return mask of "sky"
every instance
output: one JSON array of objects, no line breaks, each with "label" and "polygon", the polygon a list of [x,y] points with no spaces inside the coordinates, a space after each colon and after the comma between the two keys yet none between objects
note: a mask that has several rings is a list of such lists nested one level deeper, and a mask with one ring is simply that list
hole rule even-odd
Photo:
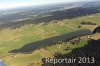
[{"label": "sky", "polygon": [[88,1],[86,0],[0,0],[0,9],[14,8],[18,7],[29,6],[33,5],[34,6],[38,5],[42,5],[54,3],[67,2],[71,2],[84,1]]}]

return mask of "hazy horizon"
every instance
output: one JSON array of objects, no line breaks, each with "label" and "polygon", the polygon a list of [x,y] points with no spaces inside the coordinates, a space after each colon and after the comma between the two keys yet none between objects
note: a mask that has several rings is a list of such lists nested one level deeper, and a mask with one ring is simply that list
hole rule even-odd
[{"label": "hazy horizon", "polygon": [[89,1],[94,1],[92,0],[80,0],[82,1],[78,0],[50,0],[52,1],[46,0],[0,0],[0,9],[6,9],[19,7],[30,6],[34,6],[43,5],[57,3],[59,3],[63,2],[61,3],[66,2],[66,3],[69,2],[67,3],[72,2],[76,2]]}]

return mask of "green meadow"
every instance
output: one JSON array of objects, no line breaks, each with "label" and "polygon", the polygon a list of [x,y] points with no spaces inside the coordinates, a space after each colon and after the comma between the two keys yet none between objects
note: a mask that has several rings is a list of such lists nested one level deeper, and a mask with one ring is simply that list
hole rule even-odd
[{"label": "green meadow", "polygon": [[[84,29],[95,29],[93,28],[97,26],[86,26],[79,24],[82,22],[94,22],[98,25],[100,25],[100,13],[96,13],[98,14],[94,14],[80,17],[71,19],[66,19],[58,21],[56,22],[58,23],[51,23],[54,21],[52,21],[49,23],[45,25],[43,24],[45,23],[35,24],[31,24],[27,25],[29,24],[20,27],[20,28],[11,29],[9,26],[9,28],[5,28],[0,31],[0,56],[3,56],[9,53],[7,52],[14,49],[22,48],[21,47],[29,43],[40,40],[55,36],[68,33],[79,30]],[[2,58],[6,65],[9,66],[26,66],[31,63],[35,63],[34,64],[33,66],[41,66],[42,62],[41,61],[42,58],[47,57],[54,57],[52,56],[56,53],[66,54],[64,53],[69,53],[73,50],[71,49],[82,47],[86,45],[87,43],[87,37],[85,36],[80,38],[84,40],[80,40],[82,41],[77,44],[74,44],[74,45],[69,42],[68,43],[64,43],[58,44],[51,46],[39,49],[35,51],[31,54],[16,54],[13,58],[12,55],[7,56],[3,57]],[[78,26],[83,26],[80,28],[78,28]],[[67,48],[68,48],[68,50],[64,50]]]}]

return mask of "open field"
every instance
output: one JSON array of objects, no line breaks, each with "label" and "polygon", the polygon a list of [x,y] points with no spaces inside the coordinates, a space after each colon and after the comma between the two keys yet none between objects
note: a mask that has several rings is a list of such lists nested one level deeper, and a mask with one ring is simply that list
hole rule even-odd
[{"label": "open field", "polygon": [[99,33],[92,35],[92,37],[91,38],[96,40],[100,39],[100,33]]},{"label": "open field", "polygon": [[[86,39],[84,40],[80,40],[82,41],[77,44],[71,44],[70,42],[66,43],[62,43],[50,46],[50,47],[41,48],[41,49],[35,51],[31,54],[16,54],[13,56],[14,55],[7,56],[3,58],[2,58],[6,63],[8,66],[18,66],[19,65],[26,66],[32,63],[34,63],[34,65],[32,66],[41,66],[42,62],[41,63],[41,59],[45,57],[49,57],[53,58],[54,56],[53,55],[57,53],[65,54],[68,53],[72,52],[72,49],[82,47],[87,44],[86,40],[88,39],[85,37],[81,37],[81,39]],[[67,49],[67,50],[64,49],[68,48]]]},{"label": "open field", "polygon": [[[58,21],[56,22],[58,23],[52,23],[52,21],[49,23],[45,25],[42,23],[36,25],[34,24],[26,25],[19,28],[13,29],[9,28],[5,28],[0,31],[0,54],[1,56],[9,53],[7,52],[14,49],[20,48],[25,45],[32,42],[44,39],[55,36],[68,33],[74,31],[84,29],[90,29],[90,31],[92,27],[92,31],[96,26],[89,26],[89,28],[87,24],[87,28],[85,24],[85,26],[80,24],[82,22],[93,22],[97,24],[98,25],[100,25],[100,13],[96,13],[98,14],[94,14],[81,17],[70,19],[66,19]],[[63,54],[71,52],[71,50],[75,48],[82,47],[86,44],[87,44],[87,37],[85,36],[86,37],[81,37],[82,39],[80,42],[80,43],[74,45],[69,42],[67,43],[69,44],[63,43],[56,45],[54,45],[49,47],[43,48],[35,51],[31,54],[16,54],[14,57],[13,55],[7,56],[2,58],[3,60],[7,66],[26,66],[31,63],[35,63],[34,64],[33,66],[41,66],[42,62],[41,64],[41,59],[44,57],[53,57],[54,54],[58,52],[62,53]],[[66,47],[68,47],[68,50],[65,51]],[[78,28],[78,26],[83,26],[80,28]]]}]

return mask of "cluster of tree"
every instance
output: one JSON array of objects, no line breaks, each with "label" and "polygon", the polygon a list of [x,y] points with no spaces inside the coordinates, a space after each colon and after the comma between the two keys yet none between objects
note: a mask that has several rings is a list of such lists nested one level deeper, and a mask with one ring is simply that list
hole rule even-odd
[{"label": "cluster of tree", "polygon": [[71,39],[81,36],[92,34],[93,33],[89,30],[79,30],[81,31],[77,31],[66,34],[61,35],[49,38],[42,40],[34,42],[31,43],[26,45],[19,49],[15,49],[8,52],[13,53],[30,53],[34,50],[39,49],[43,47],[50,46],[56,44],[60,42],[65,42],[70,40]]},{"label": "cluster of tree", "polygon": [[73,63],[69,64],[65,63],[58,63],[54,64],[52,63],[50,64],[45,62],[45,58],[42,59],[43,63],[43,65],[41,66],[100,66],[100,38],[99,40],[95,40],[91,39],[92,40],[89,40],[87,45],[85,47],[74,49],[71,53],[67,54],[64,54],[64,55],[57,53],[59,54],[55,54],[55,58],[61,58],[59,59],[64,58],[73,58],[71,57],[75,58],[84,57],[88,58],[89,56],[89,58],[94,57],[94,59],[92,58],[93,59],[83,60],[86,61],[90,61],[88,62],[94,61],[94,63]]},{"label": "cluster of tree", "polygon": [[82,25],[96,25],[96,23],[90,22],[81,22]]},{"label": "cluster of tree", "polygon": [[79,44],[81,40],[81,38],[79,37],[76,39],[68,41],[72,44]]},{"label": "cluster of tree", "polygon": [[100,33],[100,26],[98,26],[98,28],[97,26],[93,32],[93,34],[96,33]]}]

